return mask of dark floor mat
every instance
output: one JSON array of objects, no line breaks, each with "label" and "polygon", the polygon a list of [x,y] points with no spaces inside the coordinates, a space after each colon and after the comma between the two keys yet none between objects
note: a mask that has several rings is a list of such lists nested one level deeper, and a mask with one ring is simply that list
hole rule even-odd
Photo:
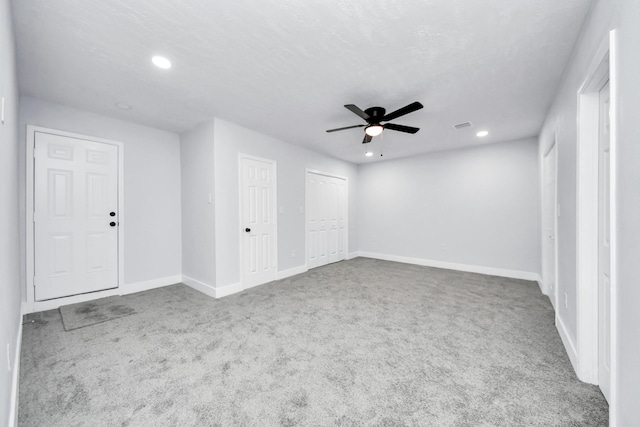
[{"label": "dark floor mat", "polygon": [[137,313],[136,311],[128,305],[125,299],[119,296],[113,296],[96,300],[80,303],[63,306],[59,308],[65,330],[68,331],[89,326]]}]

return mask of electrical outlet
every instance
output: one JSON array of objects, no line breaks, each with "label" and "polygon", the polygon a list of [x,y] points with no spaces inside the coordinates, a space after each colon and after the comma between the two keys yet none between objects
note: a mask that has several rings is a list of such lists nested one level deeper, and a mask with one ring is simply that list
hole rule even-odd
[{"label": "electrical outlet", "polygon": [[292,258],[296,257],[297,254],[295,249],[293,249],[291,253],[291,256]]},{"label": "electrical outlet", "polygon": [[564,294],[564,301],[565,309],[568,309],[568,296],[566,292]]},{"label": "electrical outlet", "polygon": [[7,362],[8,372],[11,372],[11,358],[10,356],[11,352],[10,343],[7,343],[6,347],[7,349]]},{"label": "electrical outlet", "polygon": [[447,250],[447,245],[443,243],[441,246],[441,248],[443,252]]},{"label": "electrical outlet", "polygon": [[375,235],[372,236],[372,240],[375,244],[377,241],[377,236]]}]

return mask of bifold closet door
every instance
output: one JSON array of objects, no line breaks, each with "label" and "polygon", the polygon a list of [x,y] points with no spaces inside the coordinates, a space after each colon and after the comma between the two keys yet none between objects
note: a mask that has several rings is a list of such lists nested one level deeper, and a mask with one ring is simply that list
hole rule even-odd
[{"label": "bifold closet door", "polygon": [[312,268],[343,260],[346,256],[346,181],[340,178],[308,172],[306,185],[307,199],[307,267]]}]

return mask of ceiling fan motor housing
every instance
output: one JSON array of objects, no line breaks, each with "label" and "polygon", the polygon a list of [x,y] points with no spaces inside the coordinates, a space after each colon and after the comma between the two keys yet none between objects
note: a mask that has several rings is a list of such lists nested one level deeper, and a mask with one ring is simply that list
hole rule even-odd
[{"label": "ceiling fan motor housing", "polygon": [[367,114],[371,117],[367,120],[370,124],[378,123],[384,116],[386,112],[385,108],[379,107],[372,107],[365,110],[364,110],[366,114]]}]

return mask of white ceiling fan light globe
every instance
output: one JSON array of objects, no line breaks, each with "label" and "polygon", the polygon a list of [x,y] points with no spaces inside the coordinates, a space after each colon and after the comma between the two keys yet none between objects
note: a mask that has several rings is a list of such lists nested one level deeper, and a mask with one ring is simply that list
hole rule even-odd
[{"label": "white ceiling fan light globe", "polygon": [[171,64],[170,60],[165,57],[161,56],[153,56],[152,59],[153,64],[159,68],[163,69],[167,69],[171,68]]},{"label": "white ceiling fan light globe", "polygon": [[365,133],[370,136],[373,137],[377,136],[381,134],[384,128],[380,125],[370,125],[365,128]]}]

